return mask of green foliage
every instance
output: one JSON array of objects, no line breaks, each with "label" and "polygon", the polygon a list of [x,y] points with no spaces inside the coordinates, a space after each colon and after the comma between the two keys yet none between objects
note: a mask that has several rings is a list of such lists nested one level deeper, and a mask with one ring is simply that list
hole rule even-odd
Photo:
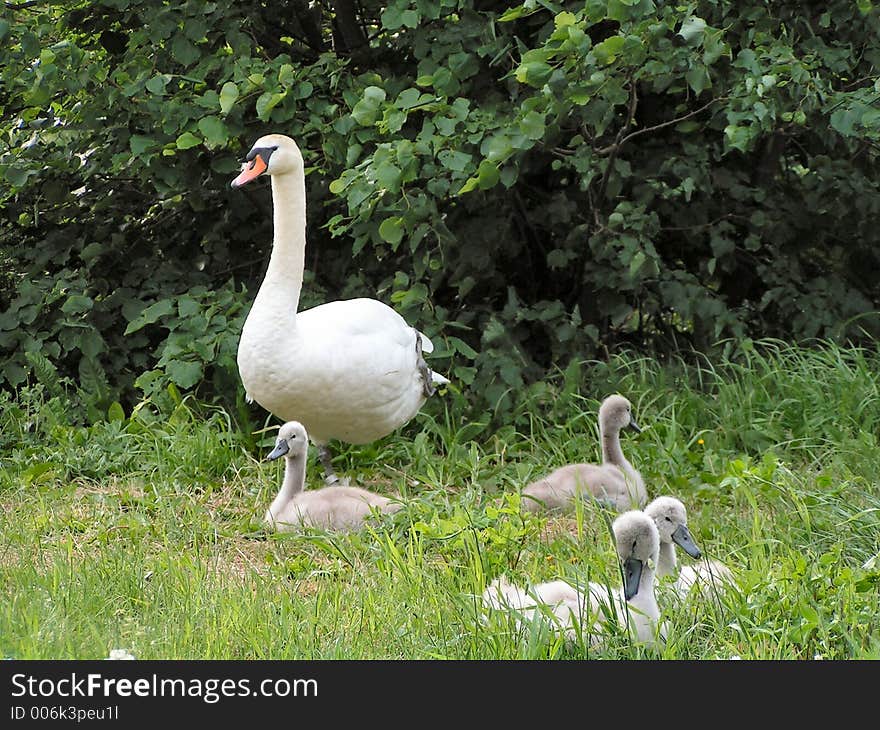
[{"label": "green foliage", "polygon": [[513,395],[558,367],[627,346],[660,351],[690,345],[704,352],[720,339],[747,336],[855,339],[880,332],[877,290],[880,127],[877,36],[880,16],[873,3],[835,0],[820,7],[801,3],[627,0],[550,3],[396,0],[390,3],[212,2],[153,3],[107,0],[11,6],[0,26],[0,180],[0,380],[8,389],[23,386],[37,366],[27,353],[41,353],[64,376],[79,380],[95,418],[116,401],[131,407],[141,386],[175,386],[234,405],[240,397],[231,360],[244,310],[260,281],[271,240],[267,190],[228,191],[239,157],[260,134],[278,130],[298,139],[307,162],[310,241],[304,307],[339,296],[374,295],[394,305],[437,343],[436,361],[479,410],[505,419],[516,407]]},{"label": "green foliage", "polygon": [[[224,411],[179,394],[173,386],[127,409],[111,405],[107,419],[89,426],[73,425],[69,382],[35,360],[41,381],[21,389],[16,400],[0,391],[0,494],[5,518],[0,547],[0,656],[21,659],[95,659],[123,646],[140,659],[417,659],[658,658],[675,659],[848,659],[880,657],[876,630],[880,504],[875,478],[880,469],[880,358],[877,351],[824,345],[809,350],[759,342],[745,359],[664,363],[627,354],[581,365],[533,387],[509,426],[493,431],[467,417],[466,403],[452,398],[443,417],[421,412],[411,430],[343,453],[346,475],[377,492],[402,496],[403,510],[377,518],[362,533],[266,535],[257,524],[278,488],[283,466],[263,459],[273,442],[269,428],[243,435]],[[482,613],[479,594],[500,573],[518,582],[553,580],[620,586],[606,510],[585,502],[572,515],[520,514],[520,488],[561,463],[599,458],[595,388],[602,393],[617,387],[632,400],[642,433],[625,437],[623,451],[644,474],[650,495],[674,494],[686,503],[690,529],[703,552],[735,569],[740,589],[678,603],[659,585],[657,598],[670,632],[666,647],[655,652],[632,644],[621,627],[610,632],[605,649],[591,648],[585,638],[569,646],[538,622],[521,636],[508,616]],[[308,489],[323,484],[313,453],[307,470]]]}]

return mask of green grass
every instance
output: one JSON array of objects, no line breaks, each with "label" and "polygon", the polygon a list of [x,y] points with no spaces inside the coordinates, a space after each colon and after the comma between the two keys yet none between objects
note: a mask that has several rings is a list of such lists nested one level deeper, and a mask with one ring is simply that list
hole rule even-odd
[{"label": "green grass", "polygon": [[[503,425],[493,425],[492,414],[471,414],[458,393],[434,399],[403,431],[374,444],[339,449],[336,468],[372,489],[406,495],[407,508],[355,535],[265,535],[257,522],[280,483],[282,465],[263,461],[272,432],[241,434],[223,411],[183,399],[171,415],[145,404],[135,415],[86,427],[69,426],[64,397],[34,385],[2,403],[0,446],[0,654],[14,658],[100,658],[121,647],[144,659],[525,658],[813,659],[880,658],[880,630],[877,623],[880,569],[862,566],[880,551],[880,357],[877,352],[820,343],[810,350],[763,341],[744,345],[730,359],[661,362],[624,354],[605,362],[585,362],[519,395],[517,410]],[[643,434],[624,438],[624,451],[645,476],[650,495],[673,494],[686,502],[692,532],[704,551],[736,568],[741,590],[678,603],[660,591],[670,639],[658,652],[633,644],[622,631],[610,636],[601,652],[581,641],[569,646],[537,624],[521,637],[504,615],[483,616],[478,599],[487,582],[502,572],[524,583],[561,577],[620,584],[606,513],[589,504],[570,516],[520,516],[516,490],[558,464],[599,458],[595,412],[602,397],[616,390],[631,398]],[[308,484],[319,488],[322,476],[312,456]]]}]

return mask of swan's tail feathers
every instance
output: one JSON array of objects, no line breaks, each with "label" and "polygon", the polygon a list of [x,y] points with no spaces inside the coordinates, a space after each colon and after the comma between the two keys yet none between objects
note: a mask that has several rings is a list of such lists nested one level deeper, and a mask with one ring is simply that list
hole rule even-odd
[{"label": "swan's tail feathers", "polygon": [[433,352],[434,347],[430,339],[425,335],[417,330],[417,334],[420,341],[420,345],[421,351],[425,353],[429,353]]},{"label": "swan's tail feathers", "polygon": [[426,397],[432,396],[436,390],[436,386],[441,385],[449,384],[450,380],[430,369],[422,354],[433,352],[433,345],[428,337],[413,328],[416,333],[415,344],[417,360],[417,367],[422,376],[423,382],[423,390]]}]

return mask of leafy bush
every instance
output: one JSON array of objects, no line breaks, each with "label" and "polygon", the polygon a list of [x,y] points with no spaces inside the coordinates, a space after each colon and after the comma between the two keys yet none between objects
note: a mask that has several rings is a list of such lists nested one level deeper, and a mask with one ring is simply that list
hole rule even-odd
[{"label": "leafy bush", "polygon": [[687,346],[705,350],[722,337],[855,338],[878,335],[878,213],[878,12],[870,0],[825,3],[619,0],[515,4],[469,0],[322,1],[149,3],[132,0],[13,5],[1,21],[0,198],[0,382],[13,390],[36,378],[28,353],[42,353],[62,374],[78,379],[95,416],[117,400],[129,406],[143,390],[174,385],[233,403],[241,396],[232,362],[242,318],[260,281],[271,238],[268,191],[260,187],[232,193],[227,184],[242,154],[260,134],[280,130],[298,139],[306,157],[310,238],[302,306],[355,295],[376,296],[390,303],[437,342],[436,361],[477,406],[503,416],[514,407],[513,393],[553,369],[624,346],[658,350]]}]

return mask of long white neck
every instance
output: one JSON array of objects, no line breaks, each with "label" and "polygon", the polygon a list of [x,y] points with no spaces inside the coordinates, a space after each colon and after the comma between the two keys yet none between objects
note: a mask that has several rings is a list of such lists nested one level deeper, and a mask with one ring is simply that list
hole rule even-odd
[{"label": "long white neck", "polygon": [[677,560],[674,543],[661,541],[656,573],[658,577],[662,577],[676,574]]},{"label": "long white neck", "polygon": [[285,457],[285,468],[284,477],[280,491],[268,509],[273,515],[277,515],[295,496],[303,491],[305,479],[305,455],[301,454],[295,457]]},{"label": "long white neck", "polygon": [[607,432],[605,428],[600,422],[600,432],[602,447],[603,460],[606,464],[610,463],[619,467],[626,472],[632,472],[632,465],[627,461],[623,454],[620,444],[619,431],[612,429]]},{"label": "long white neck", "polygon": [[273,208],[273,248],[265,276],[252,308],[253,321],[277,320],[282,327],[289,328],[295,325],[295,316],[299,301],[303,280],[306,238],[306,198],[304,173],[275,175],[271,177]]}]

